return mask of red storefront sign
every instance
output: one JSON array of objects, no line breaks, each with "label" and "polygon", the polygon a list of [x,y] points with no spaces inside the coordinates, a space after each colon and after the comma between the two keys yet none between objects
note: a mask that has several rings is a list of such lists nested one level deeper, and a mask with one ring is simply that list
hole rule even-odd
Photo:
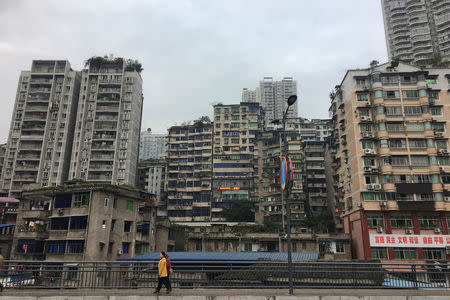
[{"label": "red storefront sign", "polygon": [[450,245],[450,235],[409,235],[387,234],[369,234],[370,242],[370,247],[400,247],[423,248],[442,248]]}]

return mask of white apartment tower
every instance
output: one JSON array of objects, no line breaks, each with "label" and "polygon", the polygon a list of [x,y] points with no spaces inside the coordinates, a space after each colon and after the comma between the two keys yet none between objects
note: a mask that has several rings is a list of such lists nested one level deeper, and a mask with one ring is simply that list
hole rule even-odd
[{"label": "white apartment tower", "polygon": [[431,64],[431,57],[434,52],[439,52],[444,59],[450,60],[450,1],[446,0],[381,0],[384,21],[386,41],[389,59],[397,57],[404,62],[411,63],[421,66],[426,66]]},{"label": "white apartment tower", "polygon": [[[273,77],[265,77],[260,83],[260,94],[261,104],[265,112],[266,118],[268,123],[276,119],[282,120],[285,109],[287,108],[287,100],[289,96],[297,94],[297,82],[291,77],[285,77],[280,81],[273,81]],[[296,102],[290,110],[287,117],[290,118],[298,118],[298,107]]]},{"label": "white apartment tower", "polygon": [[2,173],[2,192],[18,198],[25,184],[38,183],[43,186],[54,185],[59,185],[67,180],[69,168],[70,156],[72,147],[73,135],[80,83],[80,73],[72,70],[69,62],[65,60],[33,60],[30,71],[22,71],[20,75],[10,128]]},{"label": "white apartment tower", "polygon": [[152,133],[150,127],[145,131],[141,132],[140,138],[139,151],[139,160],[158,159],[165,158],[166,154],[166,146],[168,137],[164,134],[156,134]]},{"label": "white apartment tower", "polygon": [[243,101],[241,102],[260,102],[261,98],[260,94],[260,90],[258,86],[255,90],[251,90],[247,88],[243,88],[241,100]]},{"label": "white apartment tower", "polygon": [[82,71],[81,86],[74,140],[74,147],[72,155],[69,178],[89,181],[108,182],[115,184],[135,185],[137,170],[140,128],[141,124],[143,99],[142,92],[142,79],[140,75],[140,68],[136,66],[136,62],[119,58],[105,58],[95,57],[87,61],[87,69]]}]

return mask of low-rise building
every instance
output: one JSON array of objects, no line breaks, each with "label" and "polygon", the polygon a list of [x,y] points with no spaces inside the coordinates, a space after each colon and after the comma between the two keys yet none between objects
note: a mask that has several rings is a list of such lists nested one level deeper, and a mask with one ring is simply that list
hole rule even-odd
[{"label": "low-rise building", "polygon": [[17,221],[18,227],[14,235],[11,259],[71,260],[115,260],[119,258],[129,258],[149,251],[162,250],[167,248],[156,241],[156,213],[155,196],[131,187],[106,184],[81,183],[70,185],[40,188],[24,191],[20,200],[19,212]]},{"label": "low-rise building", "polygon": [[[257,251],[266,252],[287,252],[287,240],[284,234],[276,232],[265,232],[262,226],[252,223],[244,223],[222,222],[212,223],[202,222],[180,223],[177,224],[184,227],[185,237],[185,251],[212,252],[253,252]],[[347,260],[351,259],[351,255],[350,238],[348,234],[338,234],[334,235],[326,234],[317,234],[293,232],[292,237],[292,252],[312,252],[319,253],[319,258],[329,260]]]}]

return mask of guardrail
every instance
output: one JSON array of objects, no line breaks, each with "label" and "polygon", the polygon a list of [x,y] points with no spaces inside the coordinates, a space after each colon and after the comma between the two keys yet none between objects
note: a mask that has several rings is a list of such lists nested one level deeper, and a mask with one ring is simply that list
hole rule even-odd
[{"label": "guardrail", "polygon": [[[67,289],[73,288],[100,289],[123,288],[155,288],[157,284],[157,263],[148,261],[116,261],[112,262],[94,261],[5,261],[0,278],[0,282],[5,288],[24,289]],[[450,268],[447,262],[437,262],[430,264],[405,264],[366,262],[302,262],[293,264],[293,280],[294,288],[340,288],[344,289],[357,288],[393,288],[424,289],[446,289],[450,287]],[[219,262],[197,263],[185,261],[171,263],[174,271],[170,276],[171,283],[173,288],[246,288],[288,288],[288,273],[287,262]]]}]

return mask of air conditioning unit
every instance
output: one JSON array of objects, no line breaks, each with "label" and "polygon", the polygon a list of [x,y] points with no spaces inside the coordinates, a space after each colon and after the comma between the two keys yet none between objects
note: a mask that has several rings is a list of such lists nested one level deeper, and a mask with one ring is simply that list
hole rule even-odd
[{"label": "air conditioning unit", "polygon": [[374,190],[374,185],[372,184],[368,184],[367,187],[368,190]]},{"label": "air conditioning unit", "polygon": [[443,137],[443,133],[441,132],[435,132],[435,137]]},{"label": "air conditioning unit", "polygon": [[372,133],[370,132],[364,132],[363,135],[364,138],[371,138],[372,137]]},{"label": "air conditioning unit", "polygon": [[361,116],[360,119],[362,121],[368,121],[368,120],[367,116]]},{"label": "air conditioning unit", "polygon": [[374,184],[373,186],[375,190],[381,190],[382,188],[381,184]]},{"label": "air conditioning unit", "polygon": [[446,201],[450,201],[450,196],[445,196],[444,199]]},{"label": "air conditioning unit", "polygon": [[118,251],[118,255],[122,255],[123,254],[123,250],[121,249],[119,250]]},{"label": "air conditioning unit", "polygon": [[449,154],[448,150],[444,149],[440,149],[439,152],[439,154],[444,155],[448,155]]},{"label": "air conditioning unit", "polygon": [[361,208],[363,206],[361,202],[360,201],[357,205],[357,207]]},{"label": "air conditioning unit", "polygon": [[441,233],[441,229],[439,227],[435,227],[437,228],[434,228],[434,232],[437,233]]},{"label": "air conditioning unit", "polygon": [[383,233],[383,228],[381,227],[377,227],[377,233]]},{"label": "air conditioning unit", "polygon": [[413,234],[413,230],[411,229],[406,229],[405,232],[407,234]]},{"label": "air conditioning unit", "polygon": [[60,215],[64,215],[64,209],[63,208],[59,208],[57,212],[59,216]]},{"label": "air conditioning unit", "polygon": [[364,153],[367,154],[371,154],[372,153],[372,149],[364,149]]},{"label": "air conditioning unit", "polygon": [[383,201],[380,203],[380,207],[384,208],[385,207],[387,206],[387,201]]},{"label": "air conditioning unit", "polygon": [[367,172],[371,172],[372,171],[372,167],[368,166],[366,167],[364,167],[364,171]]}]

